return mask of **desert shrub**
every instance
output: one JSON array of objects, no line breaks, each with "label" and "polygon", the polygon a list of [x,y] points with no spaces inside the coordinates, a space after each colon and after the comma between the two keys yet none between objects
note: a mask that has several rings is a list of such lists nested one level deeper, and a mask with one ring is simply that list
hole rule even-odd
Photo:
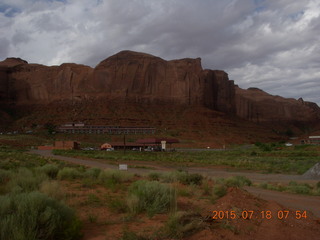
[{"label": "desert shrub", "polygon": [[148,178],[153,181],[159,181],[161,177],[162,174],[158,172],[152,172],[148,174]]},{"label": "desert shrub", "polygon": [[164,239],[170,238],[179,239],[184,238],[191,235],[195,232],[203,228],[204,226],[203,221],[201,215],[196,213],[179,211],[174,214],[171,215],[168,221],[165,225],[160,234],[160,236],[166,238]]},{"label": "desert shrub", "polygon": [[0,184],[3,184],[9,181],[11,177],[12,174],[11,171],[0,169]]},{"label": "desert shrub", "polygon": [[97,179],[102,170],[99,168],[90,168],[86,170],[84,174],[85,179],[86,178]]},{"label": "desert shrub", "polygon": [[211,187],[208,180],[206,178],[205,181],[202,182],[203,194],[206,195],[211,195]]},{"label": "desert shrub", "polygon": [[186,173],[185,174],[179,173],[178,176],[178,181],[183,184],[188,185],[194,184],[197,185],[201,185],[203,177],[202,175],[196,173],[192,174]]},{"label": "desert shrub", "polygon": [[249,179],[243,176],[232,176],[234,177],[230,177],[226,179],[225,180],[225,184],[229,187],[235,187],[250,186],[252,183]]},{"label": "desert shrub", "polygon": [[58,182],[56,181],[45,181],[41,183],[39,189],[40,192],[45,194],[50,197],[59,200],[63,200],[65,197],[65,193],[62,191],[60,186]]},{"label": "desert shrub", "polygon": [[296,186],[288,186],[288,191],[293,193],[302,194],[309,194],[311,190],[308,186],[302,185],[298,185]]},{"label": "desert shrub", "polygon": [[227,186],[223,184],[215,184],[213,188],[213,193],[217,198],[224,197],[222,196],[226,195],[227,191]]},{"label": "desert shrub", "polygon": [[297,186],[299,184],[295,181],[290,181],[289,184],[289,186]]},{"label": "desert shrub", "polygon": [[111,180],[115,183],[118,183],[127,182],[133,179],[134,175],[131,173],[125,171],[106,169],[108,170],[101,171],[98,178],[99,178],[100,182],[103,183],[107,182]]},{"label": "desert shrub", "polygon": [[167,172],[161,175],[161,179],[165,182],[169,183],[171,182],[175,182],[177,181],[183,184],[188,185],[194,184],[197,185],[201,185],[203,177],[202,176],[202,175],[196,173],[194,174],[189,174],[188,172],[184,171],[175,171],[171,172]]},{"label": "desert shrub", "polygon": [[76,168],[64,167],[63,169],[59,170],[57,177],[60,180],[71,180],[76,179],[82,177],[82,173],[77,170]]},{"label": "desert shrub", "polygon": [[287,189],[287,187],[279,183],[275,184],[268,184],[268,185],[267,189],[271,190],[280,191],[280,192],[288,190]]},{"label": "desert shrub", "polygon": [[39,188],[40,184],[44,181],[48,179],[48,177],[46,174],[42,173],[35,174],[30,170],[26,168],[20,168],[12,177],[8,185],[10,190],[14,192],[29,192],[40,189]]},{"label": "desert shrub", "polygon": [[52,179],[56,179],[57,175],[59,171],[59,167],[57,165],[53,164],[46,164],[42,166],[37,168],[37,171],[45,173],[46,175]]},{"label": "desert shrub", "polygon": [[152,181],[140,180],[135,182],[131,185],[129,189],[129,193],[127,201],[130,212],[134,214],[139,213],[143,211],[147,211],[148,215],[152,216],[157,213],[163,213],[171,208],[175,205],[176,201],[176,197],[175,190],[167,185],[160,183],[157,181]]},{"label": "desert shrub", "polygon": [[178,176],[177,178],[177,176],[178,172],[165,172],[165,173],[161,175],[161,178],[163,182],[169,183],[177,181]]},{"label": "desert shrub", "polygon": [[0,197],[0,239],[20,240],[24,239],[37,240],[55,239],[68,240],[74,239],[79,237],[80,223],[71,209],[58,201],[38,192],[32,192],[28,193],[10,194]]},{"label": "desert shrub", "polygon": [[268,183],[264,182],[262,183],[260,183],[259,186],[260,188],[267,189],[268,187]]}]

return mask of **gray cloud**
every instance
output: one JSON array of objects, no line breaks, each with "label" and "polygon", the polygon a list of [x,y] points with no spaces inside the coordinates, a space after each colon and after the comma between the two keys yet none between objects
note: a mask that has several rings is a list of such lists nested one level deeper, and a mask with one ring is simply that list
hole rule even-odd
[{"label": "gray cloud", "polygon": [[9,47],[8,49],[9,44],[9,40],[8,40],[5,38],[0,38],[0,57],[2,58],[6,58],[8,56],[9,52]]},{"label": "gray cloud", "polygon": [[116,0],[95,1],[89,0],[49,1],[29,0],[3,0],[3,4],[15,10],[15,15],[8,17],[0,10],[0,33],[10,41],[0,40],[0,57],[15,56],[21,57],[30,62],[36,62],[49,65],[67,62],[75,62],[94,66],[107,57],[125,49],[147,52],[168,59],[174,59],[188,57],[202,57],[203,68],[220,69],[227,71],[240,87],[258,87],[273,94],[315,101],[319,104],[320,81],[320,50],[318,45],[320,33],[320,2],[315,0],[303,0],[294,2],[287,0],[204,0],[196,2],[192,0]]}]

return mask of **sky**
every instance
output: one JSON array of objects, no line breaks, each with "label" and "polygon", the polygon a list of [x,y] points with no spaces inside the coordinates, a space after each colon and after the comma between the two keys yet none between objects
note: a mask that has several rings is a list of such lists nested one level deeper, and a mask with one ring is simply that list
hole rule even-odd
[{"label": "sky", "polygon": [[257,87],[271,94],[291,98],[300,98],[320,104],[320,0],[169,0],[0,0],[0,61],[8,57],[19,57],[29,62],[47,65],[59,65],[65,62],[73,62],[94,67],[101,61],[122,50],[130,50],[148,53],[168,60],[184,58],[201,58],[203,68],[225,70],[231,79],[242,88]]}]

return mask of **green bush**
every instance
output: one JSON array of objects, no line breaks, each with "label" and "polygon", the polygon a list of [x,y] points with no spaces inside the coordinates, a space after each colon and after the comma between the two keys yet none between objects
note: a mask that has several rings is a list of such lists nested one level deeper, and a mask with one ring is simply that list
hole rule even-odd
[{"label": "green bush", "polygon": [[166,239],[180,239],[189,236],[203,228],[204,228],[203,220],[201,215],[196,213],[179,211],[174,214],[171,215],[168,221],[160,233],[160,237],[161,236]]},{"label": "green bush", "polygon": [[107,170],[101,171],[98,178],[99,178],[100,182],[103,183],[107,182],[111,180],[115,183],[118,183],[127,182],[133,179],[134,175],[131,173],[124,171],[108,169]]},{"label": "green bush", "polygon": [[58,200],[62,200],[65,198],[65,194],[64,191],[62,191],[60,186],[58,182],[56,181],[45,181],[41,183],[39,189],[40,192],[45,194],[50,197]]},{"label": "green bush", "polygon": [[288,186],[288,191],[293,193],[302,194],[309,194],[311,190],[308,186],[302,185],[298,185],[296,186]]},{"label": "green bush", "polygon": [[264,182],[262,183],[261,184],[260,182],[259,187],[264,189],[268,189],[268,183]]},{"label": "green bush", "polygon": [[43,173],[35,174],[30,170],[25,168],[20,168],[17,173],[14,174],[11,179],[8,185],[10,190],[14,192],[29,192],[40,189],[39,188],[40,184],[44,181],[48,179],[47,175]]},{"label": "green bush", "polygon": [[0,197],[0,239],[20,240],[24,239],[33,240],[48,240],[46,239],[69,240],[79,238],[80,223],[71,209],[63,204],[39,192],[31,192],[27,193],[12,194]]},{"label": "green bush", "polygon": [[118,213],[126,213],[128,211],[128,207],[126,202],[124,198],[118,197],[114,197],[108,196],[106,200],[107,200],[107,204],[108,208],[112,210],[113,212]]},{"label": "green bush", "polygon": [[214,195],[218,198],[220,198],[226,195],[227,191],[227,186],[223,184],[216,184],[215,186],[214,184],[213,191]]},{"label": "green bush", "polygon": [[228,187],[235,187],[250,186],[252,183],[249,179],[244,176],[235,176],[225,179],[225,182]]},{"label": "green bush", "polygon": [[100,173],[101,173],[102,170],[99,168],[90,168],[86,170],[84,174],[84,176],[85,178],[96,179],[98,178]]},{"label": "green bush", "polygon": [[148,215],[152,216],[157,213],[162,213],[170,209],[175,206],[176,202],[176,194],[174,189],[165,184],[160,183],[157,181],[152,181],[140,180],[135,182],[131,185],[129,189],[129,193],[127,201],[129,209],[130,209],[131,213],[135,214],[139,213],[143,211],[147,211]]},{"label": "green bush", "polygon": [[178,175],[178,181],[183,184],[188,185],[194,184],[197,185],[201,185],[203,177],[202,175],[196,173],[192,174],[186,173],[184,174],[180,172]]},{"label": "green bush", "polygon": [[63,169],[59,170],[57,177],[60,180],[70,180],[77,179],[82,177],[82,173],[77,170],[76,168],[64,167]]},{"label": "green bush", "polygon": [[177,181],[178,177],[177,174],[180,174],[177,172],[166,172],[162,174],[161,177],[162,181],[168,183],[174,182]]},{"label": "green bush", "polygon": [[148,178],[153,181],[159,181],[162,175],[161,173],[157,172],[152,172],[148,174]]},{"label": "green bush", "polygon": [[319,189],[320,189],[320,181],[316,184],[316,188]]},{"label": "green bush", "polygon": [[289,184],[289,186],[297,186],[299,184],[295,181],[290,181]]},{"label": "green bush", "polygon": [[57,175],[59,171],[59,167],[57,165],[53,164],[46,164],[36,169],[40,172],[42,172],[46,174],[46,175],[52,179],[56,179],[57,177]]}]

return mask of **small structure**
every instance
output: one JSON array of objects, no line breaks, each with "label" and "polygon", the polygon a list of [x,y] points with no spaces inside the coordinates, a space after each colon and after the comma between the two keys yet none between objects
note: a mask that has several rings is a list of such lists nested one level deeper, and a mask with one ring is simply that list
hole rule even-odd
[{"label": "small structure", "polygon": [[100,146],[100,150],[108,150],[109,148],[109,150],[113,149],[111,144],[107,143],[105,143]]},{"label": "small structure", "polygon": [[75,149],[79,149],[80,144],[78,142],[72,141],[55,141],[54,148],[55,149],[71,150]]},{"label": "small structure", "polygon": [[142,146],[155,147],[154,149],[158,149],[164,151],[166,150],[166,145],[168,144],[170,149],[172,146],[172,144],[181,142],[177,139],[169,138],[148,138],[144,139],[141,139],[137,140],[137,143],[142,144],[144,145]]},{"label": "small structure", "polygon": [[126,171],[128,170],[128,165],[126,164],[119,164],[119,170]]}]

